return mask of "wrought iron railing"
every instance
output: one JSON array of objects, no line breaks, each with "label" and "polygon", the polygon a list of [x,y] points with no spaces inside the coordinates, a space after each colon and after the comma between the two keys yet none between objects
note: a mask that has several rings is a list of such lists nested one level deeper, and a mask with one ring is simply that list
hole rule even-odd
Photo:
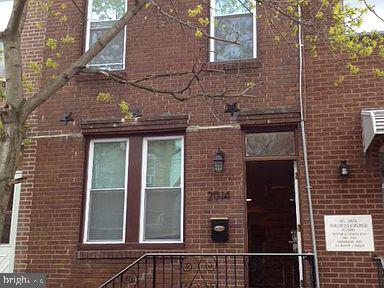
[{"label": "wrought iron railing", "polygon": [[261,253],[217,254],[177,253],[165,254],[144,254],[112,278],[102,284],[99,288],[129,288],[133,287],[152,288],[222,288],[226,287],[267,288],[285,288],[316,287],[315,282],[313,254],[279,253]]},{"label": "wrought iron railing", "polygon": [[382,257],[375,257],[373,258],[374,260],[376,265],[378,278],[378,287],[380,288],[384,288],[384,258]]}]

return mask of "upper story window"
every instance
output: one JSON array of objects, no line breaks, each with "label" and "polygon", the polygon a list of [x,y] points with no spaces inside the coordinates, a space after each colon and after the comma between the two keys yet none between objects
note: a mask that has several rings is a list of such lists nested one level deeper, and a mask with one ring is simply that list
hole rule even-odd
[{"label": "upper story window", "polygon": [[[0,9],[1,13],[0,22],[0,31],[4,31],[6,29],[9,19],[11,15],[13,3],[13,0],[0,0]],[[5,76],[4,54],[4,49],[3,44],[0,40],[0,79],[4,78]]]},{"label": "upper story window", "polygon": [[[106,244],[134,242],[177,243],[182,243],[183,226],[183,136],[141,138],[136,136],[134,140],[126,138],[91,140],[89,148],[88,173],[83,242],[90,244],[101,243]],[[142,156],[139,154],[142,149]],[[138,184],[141,183],[141,190]]]},{"label": "upper story window", "polygon": [[[126,10],[126,0],[107,0],[103,1],[95,0],[88,0],[88,7],[87,29],[86,40],[86,51],[94,43],[95,43],[100,36],[118,20],[123,16]],[[115,37],[89,64],[89,66],[110,70],[123,70],[125,66],[125,49],[126,29],[122,29]]]},{"label": "upper story window", "polygon": [[[371,32],[373,31],[384,32],[384,21],[377,17],[378,14],[384,20],[384,0],[366,0],[366,3],[371,6],[376,15],[372,11],[368,10],[362,16],[362,25],[355,30],[359,33],[364,32]],[[360,0],[344,0],[344,4],[348,5],[349,7],[366,9],[367,7],[364,1]]]},{"label": "upper story window", "polygon": [[210,26],[211,36],[231,41],[236,41],[240,44],[229,43],[212,39],[210,41],[210,61],[227,61],[243,59],[250,59],[256,57],[256,2],[253,0],[247,0],[243,1],[237,0],[211,0],[211,13]]}]

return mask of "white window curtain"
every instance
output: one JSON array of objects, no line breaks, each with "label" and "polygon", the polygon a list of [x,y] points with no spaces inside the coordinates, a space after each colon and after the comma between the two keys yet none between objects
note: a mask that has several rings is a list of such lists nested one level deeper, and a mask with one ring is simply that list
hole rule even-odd
[{"label": "white window curtain", "polygon": [[167,138],[149,138],[144,140],[143,165],[143,179],[141,229],[141,241],[154,242],[182,242],[182,216],[183,182],[183,139],[180,137],[171,139]]},{"label": "white window curtain", "polygon": [[90,156],[88,177],[87,210],[86,237],[85,242],[124,242],[125,225],[126,205],[126,200],[128,149],[128,141],[118,141],[104,140],[108,142],[91,142],[90,149]]}]

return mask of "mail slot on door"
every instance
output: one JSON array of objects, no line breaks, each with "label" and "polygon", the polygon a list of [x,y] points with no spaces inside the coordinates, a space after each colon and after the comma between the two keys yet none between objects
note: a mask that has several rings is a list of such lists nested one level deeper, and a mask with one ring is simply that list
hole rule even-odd
[{"label": "mail slot on door", "polygon": [[227,242],[229,237],[229,233],[228,228],[229,219],[227,217],[223,217],[221,218],[211,218],[211,237],[213,241],[218,242]]}]

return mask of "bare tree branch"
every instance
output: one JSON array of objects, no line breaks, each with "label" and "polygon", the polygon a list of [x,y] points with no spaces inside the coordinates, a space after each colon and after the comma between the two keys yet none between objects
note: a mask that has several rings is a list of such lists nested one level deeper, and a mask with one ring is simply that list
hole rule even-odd
[{"label": "bare tree branch", "polygon": [[369,11],[373,13],[374,15],[382,21],[384,22],[384,18],[383,18],[379,15],[377,13],[373,8],[372,6],[368,4],[366,0],[362,0],[365,5]]},{"label": "bare tree branch", "polygon": [[85,13],[84,12],[79,6],[76,2],[75,0],[71,0],[71,1],[81,15],[85,18]]},{"label": "bare tree branch", "polygon": [[188,22],[181,20],[181,19],[174,16],[163,10],[157,3],[152,0],[149,0],[158,11],[163,15],[167,17],[183,26],[187,27],[195,31],[199,30],[200,31],[201,31],[203,35],[210,39],[216,40],[222,42],[224,42],[234,44],[239,44],[241,43],[237,40],[233,41],[222,38],[215,37],[211,36],[208,32]]},{"label": "bare tree branch", "polygon": [[[256,96],[248,94],[249,90],[262,83],[263,82],[259,82],[249,85],[244,89],[224,89],[218,92],[212,93],[206,92],[200,80],[200,74],[213,71],[209,70],[206,70],[202,68],[197,68],[195,64],[192,69],[188,71],[184,70],[149,74],[140,78],[129,80],[109,71],[94,69],[86,69],[82,72],[104,75],[103,76],[114,81],[156,94],[163,94],[168,95],[177,100],[182,102],[196,98],[203,97],[209,99],[217,99],[245,97],[255,98]],[[186,76],[189,75],[190,77],[181,88],[168,89],[160,88],[144,83],[147,81],[155,80],[166,77],[177,77]],[[192,87],[196,84],[199,89],[196,93],[192,93]]]}]

